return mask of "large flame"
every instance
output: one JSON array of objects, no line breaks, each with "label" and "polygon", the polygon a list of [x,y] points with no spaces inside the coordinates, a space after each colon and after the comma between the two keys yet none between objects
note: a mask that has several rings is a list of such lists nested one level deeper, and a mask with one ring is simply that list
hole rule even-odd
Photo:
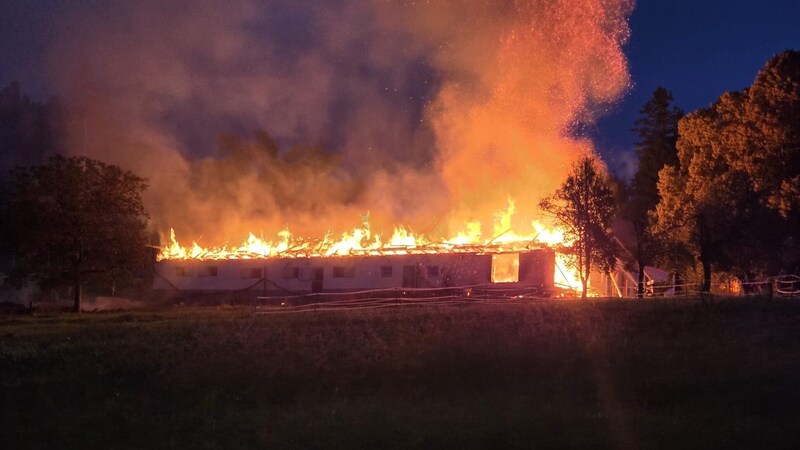
[{"label": "large flame", "polygon": [[[289,258],[339,256],[366,256],[445,253],[501,253],[518,252],[543,247],[555,247],[567,244],[563,231],[554,226],[549,226],[538,220],[530,221],[530,232],[521,234],[511,229],[511,222],[516,210],[515,202],[509,199],[507,208],[496,213],[492,236],[484,236],[481,223],[477,221],[467,222],[461,231],[451,238],[436,241],[402,226],[396,226],[388,239],[384,240],[380,234],[373,234],[367,214],[360,227],[340,233],[338,240],[330,232],[320,239],[295,236],[286,228],[279,233],[276,239],[258,237],[252,233],[238,246],[225,245],[205,247],[196,242],[187,247],[179,243],[174,230],[170,228],[170,242],[163,246],[158,256],[158,260],[184,260],[188,259],[205,260],[269,258],[278,257]],[[555,286],[576,291],[580,289],[580,280],[576,270],[571,267],[565,254],[556,253],[554,280]]]}]

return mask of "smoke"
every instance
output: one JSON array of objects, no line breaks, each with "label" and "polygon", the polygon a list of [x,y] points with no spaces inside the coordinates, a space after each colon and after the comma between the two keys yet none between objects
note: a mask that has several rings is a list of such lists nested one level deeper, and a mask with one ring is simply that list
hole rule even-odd
[{"label": "smoke", "polygon": [[73,107],[72,142],[73,151],[119,164],[150,179],[145,200],[155,228],[163,233],[172,225],[182,237],[214,243],[241,239],[248,230],[272,234],[289,224],[293,232],[318,235],[358,225],[367,210],[375,228],[386,230],[395,223],[408,223],[420,231],[445,234],[457,230],[465,220],[486,220],[512,196],[528,222],[539,199],[557,188],[572,161],[592,149],[590,142],[571,136],[570,128],[590,121],[629,86],[623,47],[628,35],[627,19],[634,2],[625,0],[498,1],[494,0],[317,2],[192,0],[92,1],[76,2],[63,17],[51,56],[52,77]]},{"label": "smoke", "polygon": [[[439,169],[454,200],[451,221],[461,223],[478,213],[483,219],[509,196],[516,198],[519,209],[532,212],[541,198],[550,194],[559,185],[572,162],[580,155],[592,151],[591,143],[569,135],[570,128],[592,121],[602,107],[615,100],[629,86],[627,63],[621,48],[628,38],[627,18],[633,7],[633,2],[554,0],[548,1],[485,2],[449,2],[435,21],[424,23],[434,40],[448,42],[448,47],[437,54],[437,67],[448,74],[428,115],[435,129]],[[530,220],[530,212],[517,217]]]}]

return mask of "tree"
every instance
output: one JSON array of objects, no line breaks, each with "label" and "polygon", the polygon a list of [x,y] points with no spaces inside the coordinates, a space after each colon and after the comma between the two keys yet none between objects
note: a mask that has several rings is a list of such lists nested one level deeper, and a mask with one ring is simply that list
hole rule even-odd
[{"label": "tree", "polygon": [[673,99],[672,93],[662,87],[658,87],[653,93],[652,98],[645,104],[640,112],[641,117],[635,121],[633,131],[637,133],[638,137],[635,147],[638,158],[638,167],[632,182],[632,187],[637,196],[646,202],[646,205],[653,205],[648,210],[653,209],[658,201],[659,196],[657,188],[658,176],[659,171],[666,165],[674,166],[678,164],[677,150],[676,146],[678,137],[678,122],[683,115],[683,111],[672,105]]},{"label": "tree", "polygon": [[800,201],[796,193],[800,178],[800,125],[796,119],[800,110],[800,52],[785,52],[770,60],[759,73],[753,85],[744,91],[726,93],[708,108],[696,111],[679,121],[678,167],[666,167],[660,174],[659,188],[661,196],[656,212],[656,228],[667,236],[675,248],[681,248],[690,253],[702,267],[703,277],[702,291],[709,293],[713,267],[745,278],[776,273],[786,269],[797,270],[798,217],[800,213]]},{"label": "tree", "polygon": [[758,74],[752,86],[743,92],[744,100],[740,106],[741,124],[740,139],[734,142],[741,150],[728,155],[727,159],[731,166],[746,173],[753,191],[764,197],[767,204],[785,217],[800,213],[800,120],[800,51],[784,51],[769,60],[765,66]]},{"label": "tree", "polygon": [[72,286],[74,296],[73,311],[80,312],[83,286],[88,282],[110,277],[129,277],[146,264],[150,255],[146,225],[147,215],[142,205],[141,194],[146,187],[146,181],[129,171],[84,157],[66,157],[55,154],[43,165],[16,168],[12,170],[8,207],[9,226],[5,240],[10,243],[17,262],[11,275],[18,280],[31,277],[48,287]]},{"label": "tree", "polygon": [[617,250],[611,231],[612,221],[616,211],[615,197],[605,176],[601,175],[592,157],[585,157],[576,162],[567,178],[553,196],[542,200],[539,205],[542,210],[553,214],[565,231],[565,238],[570,244],[570,249],[582,283],[582,298],[586,299],[588,280],[593,266],[609,273],[615,265]]},{"label": "tree", "polygon": [[745,173],[750,186],[762,205],[780,214],[781,220],[770,228],[770,233],[763,233],[764,228],[756,229],[759,238],[772,237],[781,240],[770,248],[771,254],[777,258],[771,263],[785,273],[795,273],[800,270],[800,119],[800,51],[784,51],[769,60],[757,76],[753,84],[745,92],[747,100],[743,105],[743,123],[741,135],[745,137],[738,142],[742,150],[728,156],[729,165]]},{"label": "tree", "polygon": [[637,297],[641,298],[644,294],[645,266],[651,264],[663,251],[663,244],[650,224],[650,214],[654,212],[659,200],[658,186],[658,172],[666,166],[676,166],[678,162],[676,145],[678,134],[678,122],[683,115],[682,111],[672,105],[673,98],[671,93],[662,87],[658,87],[651,98],[640,111],[641,117],[635,121],[634,131],[639,135],[635,146],[639,162],[638,167],[620,211],[620,217],[631,224],[635,241],[632,258],[638,269]]},{"label": "tree", "polygon": [[56,98],[51,98],[45,103],[40,103],[33,101],[27,96],[22,94],[20,83],[15,81],[0,89],[0,148],[3,152],[0,156],[0,179],[5,179],[10,169],[15,166],[20,165],[41,164],[45,157],[56,152],[60,147],[62,139],[62,129],[66,119],[66,110]]}]

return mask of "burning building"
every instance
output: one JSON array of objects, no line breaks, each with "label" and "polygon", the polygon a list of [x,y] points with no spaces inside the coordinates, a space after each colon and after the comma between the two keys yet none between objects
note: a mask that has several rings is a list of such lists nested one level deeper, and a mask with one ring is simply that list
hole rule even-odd
[{"label": "burning building", "polygon": [[[400,226],[395,228],[391,237],[386,241],[372,231],[368,221],[335,240],[330,233],[319,239],[298,237],[286,230],[279,233],[277,240],[265,240],[252,234],[239,246],[204,247],[195,242],[190,246],[181,246],[172,230],[169,244],[161,248],[153,289],[184,295],[226,294],[244,298],[260,296],[298,296],[321,293],[338,293],[388,289],[419,290],[452,289],[463,292],[476,287],[484,292],[491,291],[548,297],[574,294],[580,291],[580,278],[566,256],[554,250],[568,246],[562,232],[533,221],[530,234],[517,234],[510,229],[515,208],[514,201],[509,201],[508,209],[495,215],[494,233],[491,239],[482,239],[480,222],[467,223],[463,231],[450,238],[434,241]],[[620,266],[613,274],[591,273],[589,279],[590,294],[596,296],[628,296],[635,291],[635,279]]]},{"label": "burning building", "polygon": [[480,286],[484,289],[523,290],[543,297],[578,290],[580,283],[574,270],[570,269],[565,256],[554,251],[553,246],[563,242],[563,235],[536,222],[532,223],[534,232],[528,235],[519,235],[510,230],[509,225],[515,206],[511,201],[508,210],[498,215],[493,238],[482,241],[479,223],[467,224],[465,230],[451,238],[435,242],[398,226],[389,240],[384,242],[379,235],[374,235],[366,221],[361,227],[342,234],[338,240],[332,239],[330,233],[321,239],[299,238],[284,230],[275,241],[263,240],[252,235],[238,247],[205,248],[194,242],[190,247],[183,247],[171,233],[171,243],[163,248],[159,257],[154,289],[187,293],[207,293],[238,292],[246,296],[264,295],[273,296],[355,291],[394,288],[412,289],[467,288]]},{"label": "burning building", "polygon": [[163,261],[159,263],[154,288],[161,290],[175,290],[188,293],[207,292],[238,292],[273,296],[395,288],[466,288],[476,286],[500,286],[516,288],[534,289],[542,295],[552,294],[554,288],[555,254],[548,248],[536,248],[517,252],[491,252],[463,249],[457,252],[411,252],[404,250],[377,255],[276,257],[269,258],[206,260],[191,259]]}]

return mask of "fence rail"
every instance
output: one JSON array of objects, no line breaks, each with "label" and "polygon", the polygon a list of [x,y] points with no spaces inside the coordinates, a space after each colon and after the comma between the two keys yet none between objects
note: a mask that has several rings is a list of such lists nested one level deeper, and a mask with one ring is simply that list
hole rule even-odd
[{"label": "fence rail", "polygon": [[370,309],[405,306],[433,306],[479,304],[498,304],[516,301],[544,301],[558,294],[559,290],[537,287],[515,288],[496,287],[487,284],[461,287],[433,288],[391,288],[345,292],[332,292],[287,296],[263,296],[257,298],[257,308],[260,313],[284,313],[295,312]]},{"label": "fence rail", "polygon": [[[800,277],[796,275],[784,275],[758,280],[739,281],[735,279],[727,282],[711,283],[711,294],[738,296],[795,297],[800,298]],[[698,296],[703,294],[701,283],[686,283],[684,284],[664,284],[646,285],[645,292],[645,297],[665,297],[670,298],[675,297]],[[624,298],[636,297],[636,288],[635,286],[623,294]]]},{"label": "fence rail", "polygon": [[[563,296],[565,289],[551,289],[538,287],[512,288],[485,284],[459,287],[429,288],[389,288],[342,292],[333,292],[276,296],[258,296],[256,306],[258,314],[277,314],[316,311],[358,310],[402,307],[483,304],[501,304],[550,301]],[[786,275],[766,279],[712,284],[712,293],[745,296],[757,296],[791,298],[800,298],[800,276]],[[647,298],[699,298],[703,295],[700,284],[682,284],[649,286]],[[634,298],[636,294],[625,298]]]}]

